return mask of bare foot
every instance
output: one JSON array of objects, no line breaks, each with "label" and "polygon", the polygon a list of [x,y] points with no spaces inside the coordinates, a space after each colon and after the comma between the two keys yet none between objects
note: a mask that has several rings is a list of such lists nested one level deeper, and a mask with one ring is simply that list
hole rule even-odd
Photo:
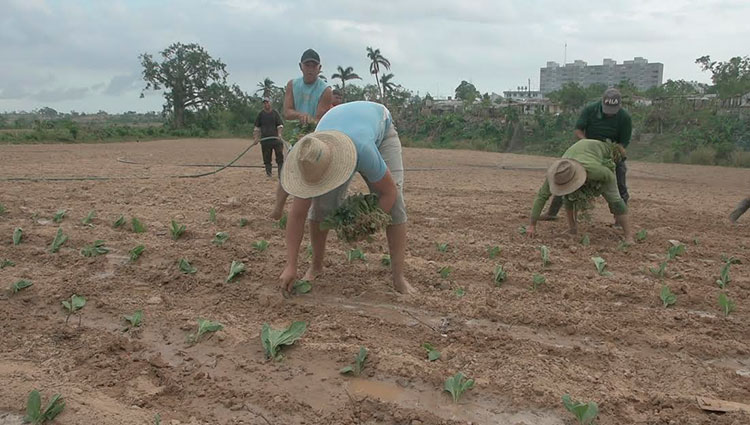
[{"label": "bare foot", "polygon": [[323,269],[315,269],[311,266],[304,275],[303,280],[306,280],[310,282],[314,281],[317,278],[323,273]]},{"label": "bare foot", "polygon": [[412,286],[409,283],[404,277],[396,279],[394,277],[393,283],[394,289],[398,292],[405,295],[418,293],[418,291]]}]

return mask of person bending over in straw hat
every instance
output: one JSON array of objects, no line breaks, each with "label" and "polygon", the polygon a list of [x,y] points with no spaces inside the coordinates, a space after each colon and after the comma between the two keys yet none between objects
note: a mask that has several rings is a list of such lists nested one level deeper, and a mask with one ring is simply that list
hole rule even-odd
[{"label": "person bending over in straw hat", "polygon": [[615,166],[613,159],[620,152],[613,152],[614,149],[619,149],[618,145],[593,139],[581,139],[565,151],[561,159],[554,162],[547,171],[547,176],[535,199],[532,209],[530,223],[527,234],[533,237],[536,232],[535,227],[545,203],[551,195],[562,196],[566,211],[570,234],[577,234],[577,225],[576,208],[583,202],[587,202],[590,197],[601,194],[605,199],[616,220],[623,227],[625,243],[633,244],[632,232],[627,212],[628,208],[620,195],[614,170]]},{"label": "person bending over in straw hat", "polygon": [[305,136],[297,142],[289,153],[281,174],[281,184],[284,190],[294,197],[286,224],[287,263],[280,277],[280,283],[283,291],[290,292],[297,278],[298,254],[304,231],[305,218],[309,219],[312,249],[312,264],[303,279],[311,281],[322,273],[325,248],[328,231],[320,228],[321,222],[342,203],[355,172],[360,172],[370,190],[379,196],[379,206],[392,217],[392,223],[385,228],[391,259],[393,288],[402,293],[413,293],[413,289],[404,277],[404,263],[406,240],[406,211],[402,191],[404,175],[400,141],[389,111],[381,104],[363,101],[340,104],[324,115],[317,126],[316,131]]}]

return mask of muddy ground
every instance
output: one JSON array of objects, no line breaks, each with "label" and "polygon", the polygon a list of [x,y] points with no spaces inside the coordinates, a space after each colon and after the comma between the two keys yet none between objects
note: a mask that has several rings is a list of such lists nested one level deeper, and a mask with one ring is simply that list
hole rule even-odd
[{"label": "muddy ground", "polygon": [[[731,226],[725,216],[748,189],[750,170],[696,166],[630,163],[631,211],[635,228],[648,230],[647,240],[623,250],[605,204],[598,202],[592,221],[579,229],[590,237],[589,247],[567,234],[564,222],[540,223],[535,240],[520,234],[549,158],[478,152],[405,149],[406,195],[409,216],[408,279],[421,293],[402,297],[389,287],[389,270],[380,263],[387,246],[382,236],[360,246],[367,258],[347,263],[348,246],[330,237],[326,274],[315,282],[311,293],[284,300],[275,283],[284,263],[283,232],[267,219],[276,181],[265,178],[257,146],[236,164],[244,166],[194,180],[168,177],[212,170],[183,164],[225,164],[243,150],[248,141],[234,140],[182,140],[94,145],[0,145],[0,201],[7,211],[0,218],[0,258],[16,263],[0,270],[2,286],[27,278],[34,285],[14,295],[0,294],[0,423],[16,423],[30,390],[38,387],[46,398],[60,392],[68,403],[57,424],[154,424],[157,413],[165,424],[574,424],[561,402],[562,394],[600,404],[599,424],[749,424],[750,413],[706,413],[696,405],[696,395],[750,404],[750,287],[749,216]],[[266,361],[259,336],[263,322],[280,328],[300,319],[310,325],[301,340],[283,351],[283,361]],[[662,281],[647,270],[664,260],[671,239],[685,243],[688,252],[669,263],[663,281],[676,294],[676,304],[666,309],[659,298]],[[717,303],[722,254],[738,257],[727,292],[737,308],[726,318]],[[477,382],[456,405],[442,388],[445,378],[460,371]],[[185,338],[196,329],[197,317],[220,321],[225,329],[190,346]],[[363,374],[357,378],[340,375],[362,345],[370,351]],[[88,304],[68,324],[60,302],[74,294],[85,295]],[[146,233],[111,226],[119,215],[143,221]],[[88,259],[79,251],[99,238],[111,251]],[[231,283],[224,283],[232,260],[243,261],[248,271]],[[142,327],[126,331],[123,315],[144,310]],[[47,251],[58,227],[70,238],[56,254]],[[172,218],[188,227],[183,237],[173,242],[167,227]],[[46,181],[8,180],[8,178],[107,177],[111,179]],[[590,257],[603,256],[612,276],[599,276]],[[493,283],[493,269],[502,263],[509,278],[498,287]],[[430,341],[443,355],[429,363],[422,343]],[[179,258],[187,258],[198,272],[184,275],[176,265]],[[138,261],[129,262],[128,251],[141,243],[147,248]],[[539,245],[550,247],[551,264],[542,268]],[[222,247],[210,243],[219,230],[230,234]],[[532,291],[532,275],[544,274],[547,283]],[[23,228],[22,244],[11,245],[14,228]],[[259,239],[271,243],[264,253],[251,247]],[[97,211],[90,227],[80,222],[91,209]],[[60,224],[51,219],[61,208],[68,211]],[[437,273],[445,265],[454,270],[446,280]],[[501,246],[498,257],[489,259],[487,248]],[[216,209],[216,223],[208,220],[211,207]],[[447,252],[439,252],[436,243],[448,243]]]}]

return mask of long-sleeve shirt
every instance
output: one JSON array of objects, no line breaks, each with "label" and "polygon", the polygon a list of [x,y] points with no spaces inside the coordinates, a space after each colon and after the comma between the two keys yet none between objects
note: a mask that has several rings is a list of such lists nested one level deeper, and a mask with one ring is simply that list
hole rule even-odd
[{"label": "long-sleeve shirt", "polygon": [[[587,174],[586,182],[596,182],[601,184],[603,196],[608,204],[610,212],[616,215],[621,215],[627,212],[627,206],[620,196],[614,171],[616,166],[612,160],[612,144],[592,139],[581,139],[566,150],[561,158],[573,159],[582,164]],[[547,178],[538,192],[533,205],[531,216],[534,221],[538,219],[544,206],[551,195]],[[570,202],[563,196],[563,201],[566,207],[570,207]]]}]

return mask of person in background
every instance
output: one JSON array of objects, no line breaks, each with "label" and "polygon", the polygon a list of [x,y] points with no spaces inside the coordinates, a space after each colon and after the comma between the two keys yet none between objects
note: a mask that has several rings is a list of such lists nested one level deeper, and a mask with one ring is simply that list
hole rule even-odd
[{"label": "person in background", "polygon": [[264,96],[263,101],[263,108],[256,118],[253,136],[256,144],[260,141],[263,160],[267,177],[272,178],[272,155],[275,153],[279,176],[280,177],[284,159],[282,138],[283,122],[278,112],[272,108],[270,98]]}]

